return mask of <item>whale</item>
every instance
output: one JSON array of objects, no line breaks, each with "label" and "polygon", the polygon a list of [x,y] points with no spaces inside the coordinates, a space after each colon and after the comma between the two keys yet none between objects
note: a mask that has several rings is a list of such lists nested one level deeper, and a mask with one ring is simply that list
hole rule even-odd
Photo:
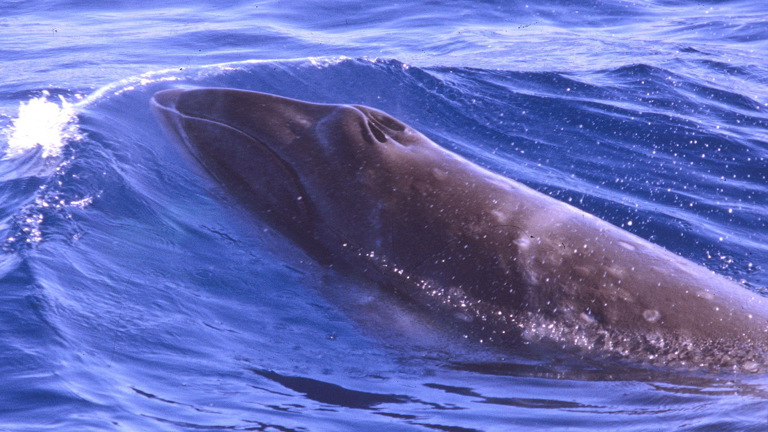
[{"label": "whale", "polygon": [[226,88],[165,89],[154,94],[150,105],[165,132],[192,161],[254,214],[295,242],[320,262],[373,281],[473,341],[502,350],[539,343],[583,356],[634,361],[652,365],[754,372],[764,370],[768,353],[768,309],[765,297],[730,279],[570,205],[482,167],[442,147],[403,122],[379,110],[361,105],[312,103],[264,93]]}]

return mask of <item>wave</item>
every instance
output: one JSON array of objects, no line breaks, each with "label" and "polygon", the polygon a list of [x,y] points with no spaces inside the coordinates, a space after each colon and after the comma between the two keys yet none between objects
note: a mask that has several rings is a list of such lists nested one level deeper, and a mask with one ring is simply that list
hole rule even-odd
[{"label": "wave", "polygon": [[[330,57],[326,58],[248,61],[151,72],[110,84],[82,98],[32,97],[9,124],[7,140],[41,118],[50,133],[17,145],[0,162],[0,226],[4,248],[0,258],[0,278],[17,314],[30,313],[26,319],[8,323],[6,352],[23,352],[27,363],[57,372],[35,382],[48,399],[25,398],[27,412],[44,409],[46,399],[71,414],[74,405],[91,417],[123,418],[131,428],[156,430],[214,426],[298,429],[307,424],[290,419],[307,416],[329,426],[338,421],[378,425],[382,416],[406,428],[423,424],[482,429],[490,422],[508,420],[508,411],[488,411],[491,420],[476,421],[444,413],[499,405],[506,409],[548,409],[571,421],[570,411],[610,410],[612,402],[573,403],[585,383],[606,389],[617,370],[590,373],[534,356],[503,357],[445,339],[414,336],[431,328],[405,311],[368,323],[353,321],[343,311],[379,303],[375,293],[324,269],[265,225],[251,219],[214,183],[197,174],[162,133],[149,111],[148,101],[155,92],[166,88],[234,87],[318,102],[361,104],[379,108],[408,123],[442,145],[490,169],[523,182],[750,285],[756,292],[768,285],[765,204],[768,200],[764,104],[735,88],[648,64],[627,64],[588,73],[438,66],[422,68],[392,59]],[[676,395],[675,409],[695,411],[711,400],[698,394],[678,394],[672,384],[661,393]],[[531,381],[529,390],[543,395],[513,395],[498,388],[499,380],[516,384]],[[401,319],[410,335],[375,327]],[[21,365],[6,367],[6,376],[21,377],[29,372]],[[549,389],[556,377],[573,378],[576,382],[558,381],[568,395]],[[345,306],[328,299],[348,298],[355,291],[362,293]],[[340,409],[360,410],[359,417],[337,417]],[[314,389],[331,391],[327,398],[314,395]],[[64,425],[80,423],[62,414]],[[639,390],[643,400],[659,397]],[[208,408],[225,400],[227,408]],[[29,349],[36,342],[45,349]]]}]

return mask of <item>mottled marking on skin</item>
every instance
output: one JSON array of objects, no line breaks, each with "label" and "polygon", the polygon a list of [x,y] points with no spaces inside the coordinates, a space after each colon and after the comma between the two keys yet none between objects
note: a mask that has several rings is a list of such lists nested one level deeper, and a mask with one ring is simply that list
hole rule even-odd
[{"label": "mottled marking on skin", "polygon": [[582,277],[586,277],[590,276],[594,273],[594,269],[589,267],[579,266],[577,267],[573,267],[573,271],[579,276]]},{"label": "mottled marking on skin", "polygon": [[590,315],[587,313],[581,313],[580,316],[581,320],[588,324],[591,324],[596,322],[595,318]]},{"label": "mottled marking on skin", "polygon": [[441,169],[437,168],[433,168],[432,170],[432,174],[435,179],[439,181],[443,181],[447,179],[449,174],[445,171]]},{"label": "mottled marking on skin", "polygon": [[624,289],[618,289],[618,294],[621,299],[626,301],[629,302],[633,302],[636,300],[635,299],[631,292],[628,291]]},{"label": "mottled marking on skin", "polygon": [[500,256],[498,260],[498,263],[500,267],[501,267],[505,274],[509,275],[513,272],[514,268],[511,264],[517,259],[513,258],[511,261],[508,256]]},{"label": "mottled marking on skin", "polygon": [[642,314],[644,319],[649,322],[653,323],[658,321],[661,317],[661,313],[657,310],[651,309],[647,309]]},{"label": "mottled marking on skin", "polygon": [[529,236],[525,235],[520,237],[514,242],[517,245],[520,250],[527,250],[530,248],[531,244],[531,240]]},{"label": "mottled marking on skin", "polygon": [[506,224],[510,221],[508,215],[503,212],[499,210],[493,210],[489,213],[495,218],[498,223],[502,224]]},{"label": "mottled marking on skin", "polygon": [[703,299],[711,301],[714,300],[714,295],[711,293],[707,291],[701,291],[696,293],[696,296]]},{"label": "mottled marking on skin", "polygon": [[619,241],[618,244],[624,248],[627,249],[631,251],[635,251],[636,249],[636,247],[635,246],[625,242],[621,241]]},{"label": "mottled marking on skin", "polygon": [[534,270],[534,266],[530,263],[526,263],[526,264],[523,268],[524,276],[526,280],[529,284],[538,284],[540,279],[540,275]]},{"label": "mottled marking on skin", "polygon": [[606,292],[613,301],[622,300],[630,303],[634,303],[635,297],[629,291],[618,286],[610,282],[604,282],[597,288],[604,292]]},{"label": "mottled marking on skin", "polygon": [[617,279],[619,284],[621,283],[621,278],[625,276],[625,272],[622,268],[614,266],[610,266],[606,268],[606,273],[611,276]]}]

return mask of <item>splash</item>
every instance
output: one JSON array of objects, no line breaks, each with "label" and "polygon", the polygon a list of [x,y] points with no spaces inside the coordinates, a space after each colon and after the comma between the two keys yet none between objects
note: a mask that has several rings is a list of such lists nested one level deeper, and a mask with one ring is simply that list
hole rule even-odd
[{"label": "splash", "polygon": [[89,196],[68,199],[62,188],[62,178],[74,158],[74,154],[64,158],[62,151],[69,143],[82,139],[77,116],[78,106],[67,101],[60,95],[57,100],[46,90],[40,96],[20,103],[18,115],[4,132],[7,139],[7,146],[0,160],[11,162],[4,165],[3,172],[7,178],[36,177],[40,184],[27,202],[19,209],[17,214],[0,225],[1,235],[5,237],[4,241],[0,240],[0,250],[6,253],[18,252],[26,247],[36,245],[44,240],[45,226],[56,226],[56,222],[64,222],[71,232],[66,234],[75,237],[80,235],[71,219],[70,208],[86,208],[91,203],[93,198]]},{"label": "splash", "polygon": [[44,90],[42,96],[32,99],[27,102],[21,102],[18,115],[6,132],[8,143],[4,158],[11,159],[18,157],[31,150],[41,146],[43,158],[55,157],[60,155],[63,147],[70,141],[79,140],[81,136],[78,127],[74,106],[59,95],[60,104],[50,101],[50,93]]}]

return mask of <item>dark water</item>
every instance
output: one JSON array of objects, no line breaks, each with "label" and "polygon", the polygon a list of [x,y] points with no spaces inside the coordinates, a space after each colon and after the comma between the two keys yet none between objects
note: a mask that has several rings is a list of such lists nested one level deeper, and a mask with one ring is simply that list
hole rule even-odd
[{"label": "dark water", "polygon": [[0,197],[0,329],[0,430],[144,431],[185,430],[348,431],[552,431],[764,431],[768,425],[768,382],[764,376],[666,370],[561,361],[522,353],[500,354],[459,336],[433,333],[419,313],[392,303],[381,290],[323,268],[270,228],[250,218],[220,187],[200,175],[162,134],[147,107],[153,92],[170,87],[214,86],[250,89],[318,102],[366,104],[389,112],[448,148],[480,164],[601,217],[765,294],[768,274],[768,7],[759,1],[511,2],[229,2],[171,0],[162,3],[127,1],[6,1],[0,9],[0,127]]}]

